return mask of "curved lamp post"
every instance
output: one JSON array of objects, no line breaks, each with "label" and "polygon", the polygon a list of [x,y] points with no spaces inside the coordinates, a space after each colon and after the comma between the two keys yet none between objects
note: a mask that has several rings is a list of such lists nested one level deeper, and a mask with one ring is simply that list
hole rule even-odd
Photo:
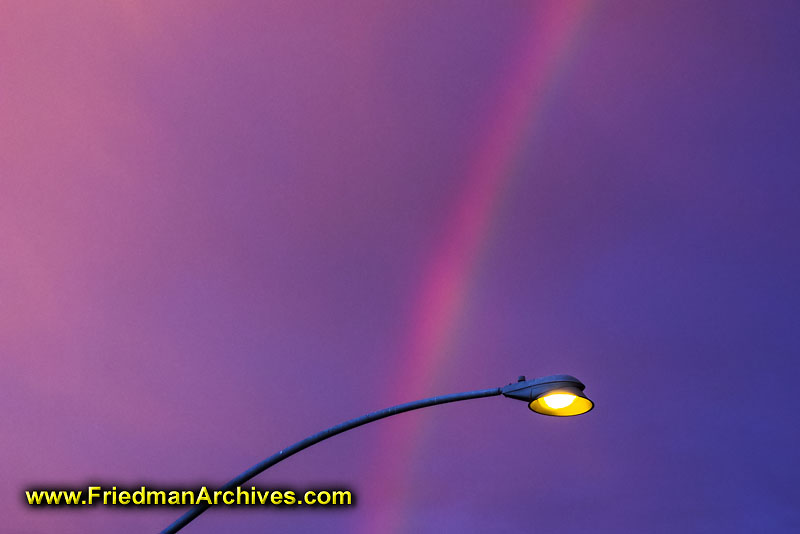
[{"label": "curved lamp post", "polygon": [[[518,382],[506,386],[433,397],[398,405],[355,418],[308,437],[282,450],[250,468],[231,480],[219,489],[223,491],[233,490],[270,467],[302,450],[333,436],[374,421],[405,412],[425,407],[470,399],[502,395],[527,402],[531,410],[541,414],[553,416],[571,416],[583,414],[591,410],[595,404],[582,393],[586,386],[575,377],[568,375],[552,375],[527,381],[524,376],[520,376]],[[160,534],[173,534],[181,529],[211,506],[205,503],[194,506],[164,530]]]}]

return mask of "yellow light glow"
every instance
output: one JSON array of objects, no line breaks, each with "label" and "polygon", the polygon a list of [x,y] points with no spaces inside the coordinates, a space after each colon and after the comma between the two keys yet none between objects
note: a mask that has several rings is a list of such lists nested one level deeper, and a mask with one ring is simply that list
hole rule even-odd
[{"label": "yellow light glow", "polygon": [[540,414],[561,417],[578,415],[591,411],[594,405],[592,401],[585,397],[579,388],[567,386],[552,390],[540,397],[538,397],[529,403],[530,409]]},{"label": "yellow light glow", "polygon": [[570,394],[562,394],[553,394],[545,396],[542,400],[548,407],[555,410],[565,408],[573,403],[577,396]]}]

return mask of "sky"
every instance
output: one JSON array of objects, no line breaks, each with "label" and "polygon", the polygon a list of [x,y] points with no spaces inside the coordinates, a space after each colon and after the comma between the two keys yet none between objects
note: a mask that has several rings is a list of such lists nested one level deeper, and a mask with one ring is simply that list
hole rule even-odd
[{"label": "sky", "polygon": [[417,398],[504,385],[515,380],[568,372],[583,381],[597,407],[587,415],[564,419],[538,416],[517,401],[500,397],[466,401],[403,414],[345,433],[296,455],[255,478],[259,487],[348,487],[357,501],[349,508],[209,510],[184,530],[188,533],[261,532],[399,533],[482,532],[710,533],[800,531],[795,378],[800,370],[800,154],[800,39],[797,2],[473,1],[229,2],[16,2],[0,4],[0,462],[0,511],[5,531],[17,533],[158,532],[184,512],[174,508],[29,508],[22,499],[30,487],[218,485],[295,441],[352,417]]}]

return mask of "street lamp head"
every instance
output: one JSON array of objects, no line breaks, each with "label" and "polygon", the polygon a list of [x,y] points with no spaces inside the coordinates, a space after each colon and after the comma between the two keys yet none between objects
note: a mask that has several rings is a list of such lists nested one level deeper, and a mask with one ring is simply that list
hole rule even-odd
[{"label": "street lamp head", "polygon": [[526,381],[523,375],[518,382],[510,384],[502,389],[502,394],[507,397],[518,399],[529,403],[529,408],[535,412],[545,415],[558,416],[571,416],[578,415],[588,412],[594,407],[594,403],[583,393],[585,386],[575,377],[568,375],[553,375]]}]

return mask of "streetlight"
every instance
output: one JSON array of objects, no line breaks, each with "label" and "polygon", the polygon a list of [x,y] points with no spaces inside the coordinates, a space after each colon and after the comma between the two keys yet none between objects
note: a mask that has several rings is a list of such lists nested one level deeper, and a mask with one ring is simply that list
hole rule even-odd
[{"label": "streetlight", "polygon": [[571,416],[583,414],[591,410],[594,406],[593,402],[584,395],[583,391],[585,387],[580,381],[569,375],[553,375],[525,382],[525,377],[521,376],[517,384],[510,384],[502,389],[502,394],[508,397],[529,402],[529,408],[533,411],[544,415],[557,416]]},{"label": "streetlight", "polygon": [[[507,397],[528,402],[531,410],[541,414],[553,416],[571,416],[583,414],[591,410],[595,404],[582,393],[586,386],[575,377],[568,375],[553,375],[526,381],[525,376],[520,376],[517,382],[506,386],[433,397],[398,405],[355,418],[308,437],[280,451],[245,471],[221,487],[221,491],[233,490],[270,467],[306,448],[336,435],[371,422],[401,413],[430,406],[471,399],[503,395]],[[183,515],[161,532],[161,534],[175,534],[212,505],[204,503],[193,506]]]}]

